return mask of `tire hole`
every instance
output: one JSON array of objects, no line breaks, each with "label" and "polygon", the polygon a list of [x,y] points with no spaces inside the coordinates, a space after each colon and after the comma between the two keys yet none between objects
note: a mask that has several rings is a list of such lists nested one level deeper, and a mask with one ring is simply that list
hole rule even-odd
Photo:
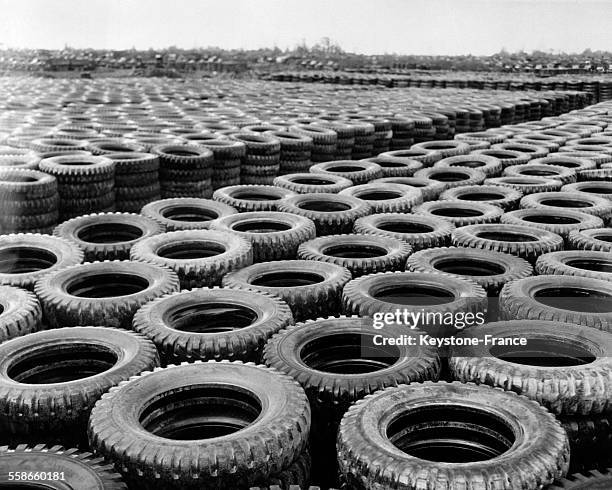
[{"label": "tire hole", "polygon": [[367,192],[359,194],[359,193],[354,196],[360,198],[358,199],[376,201],[397,199],[402,197],[401,193],[386,191],[376,191],[372,192]]},{"label": "tire hole", "polygon": [[413,285],[404,285],[402,286],[383,286],[370,292],[371,296],[375,299],[389,303],[404,305],[428,305],[445,304],[451,302],[455,299],[455,295],[450,291],[440,287]]},{"label": "tire hole", "polygon": [[577,311],[591,313],[607,313],[612,312],[612,301],[610,301],[611,295],[597,291],[585,288],[571,287],[547,287],[534,292],[533,297],[540,303],[550,307],[573,311]]},{"label": "tire hole", "polygon": [[226,252],[226,247],[218,243],[213,243],[206,241],[189,241],[181,243],[169,244],[161,247],[156,251],[156,255],[164,258],[176,260],[201,259],[219,255]]},{"label": "tire hole", "polygon": [[320,200],[316,201],[309,201],[297,203],[297,207],[301,209],[318,212],[340,212],[347,211],[353,208],[349,205],[344,203],[329,201]]},{"label": "tire hole", "polygon": [[548,206],[560,207],[579,208],[583,208],[592,207],[591,203],[584,201],[580,201],[569,199],[541,199],[540,204]]},{"label": "tire hole", "polygon": [[381,223],[375,226],[381,230],[395,233],[410,234],[430,233],[434,231],[434,228],[425,224],[400,222],[391,222]]},{"label": "tire hole", "polygon": [[270,233],[290,230],[292,227],[286,223],[269,221],[253,221],[239,222],[232,225],[232,230],[240,232],[257,233]]},{"label": "tire hole", "polygon": [[476,236],[482,239],[488,240],[510,242],[531,242],[538,241],[537,237],[519,233],[507,232],[488,232],[484,231],[475,233]]},{"label": "tire hole", "polygon": [[330,246],[322,249],[321,252],[324,255],[342,258],[362,259],[367,258],[372,258],[386,256],[389,252],[384,248],[371,245],[355,244],[345,244],[341,245]]},{"label": "tire hole", "polygon": [[568,225],[575,224],[579,224],[581,220],[574,218],[562,216],[546,215],[531,215],[531,216],[523,216],[521,220],[533,223],[547,224]]},{"label": "tire hole", "polygon": [[85,242],[102,244],[127,242],[135,240],[143,236],[143,230],[136,226],[120,223],[104,223],[100,224],[95,224],[86,226],[77,231],[76,237]]},{"label": "tire hole", "polygon": [[218,218],[219,214],[211,210],[196,207],[184,206],[177,206],[164,209],[160,214],[165,218],[177,221],[190,222],[201,222],[210,221]]},{"label": "tire hole", "polygon": [[523,346],[510,346],[496,345],[490,348],[489,352],[492,356],[505,361],[517,364],[544,367],[565,367],[582,365],[590,363],[596,360],[596,356],[592,354],[589,350],[575,343],[565,342],[551,338],[544,339],[540,338],[527,338],[527,345]]},{"label": "tire hole", "polygon": [[242,305],[214,303],[201,303],[199,304],[193,304],[173,309],[164,316],[164,321],[170,328],[184,332],[195,333],[217,333],[228,332],[245,328],[251,325],[258,319],[258,315],[254,310]]},{"label": "tire hole", "polygon": [[282,288],[304,286],[316,284],[323,282],[325,278],[318,274],[299,271],[301,272],[274,272],[262,274],[250,281],[250,284],[257,286],[272,287],[278,287]]},{"label": "tire hole", "polygon": [[580,259],[579,259],[577,260],[570,260],[564,263],[568,266],[591,271],[606,273],[612,273],[612,261]]},{"label": "tire hole", "polygon": [[99,273],[76,278],[69,282],[65,287],[66,292],[73,296],[85,298],[105,298],[126,296],[140,292],[148,288],[150,284],[148,280],[142,277],[126,273]]},{"label": "tire hole", "polygon": [[6,249],[0,250],[0,273],[5,274],[18,274],[29,273],[47,269],[56,264],[58,260],[57,256],[51,252],[40,248],[30,247],[12,247]]},{"label": "tire hole", "polygon": [[452,259],[448,259],[435,262],[432,264],[435,269],[448,273],[469,276],[487,276],[504,274],[507,270],[503,267],[494,263],[482,260],[459,258]]}]

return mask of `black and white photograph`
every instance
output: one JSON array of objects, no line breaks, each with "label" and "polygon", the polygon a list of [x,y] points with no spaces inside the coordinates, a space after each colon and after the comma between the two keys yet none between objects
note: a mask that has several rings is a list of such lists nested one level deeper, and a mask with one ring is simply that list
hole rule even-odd
[{"label": "black and white photograph", "polygon": [[0,490],[612,490],[612,0],[0,0]]}]

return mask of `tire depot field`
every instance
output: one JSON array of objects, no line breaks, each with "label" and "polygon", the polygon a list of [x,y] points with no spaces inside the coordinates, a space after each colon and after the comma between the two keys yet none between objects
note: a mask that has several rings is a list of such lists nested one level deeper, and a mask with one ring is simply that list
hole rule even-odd
[{"label": "tire depot field", "polygon": [[[40,483],[54,489],[340,489],[489,489],[606,488],[612,464],[612,102],[593,103],[593,93],[573,90],[508,90],[304,83],[277,76],[282,81],[139,79],[60,80],[29,78],[0,78],[0,483]],[[486,318],[484,325],[452,323],[419,324],[416,332],[454,342],[450,347],[372,344],[376,333],[391,339],[417,333],[395,321],[376,331],[372,319],[399,310]],[[459,341],[476,336],[526,339],[528,347],[470,346]]]}]

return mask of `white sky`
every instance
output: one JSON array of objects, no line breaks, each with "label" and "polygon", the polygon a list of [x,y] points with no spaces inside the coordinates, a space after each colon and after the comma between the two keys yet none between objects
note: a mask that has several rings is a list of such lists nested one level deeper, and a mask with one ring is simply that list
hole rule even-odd
[{"label": "white sky", "polygon": [[371,54],[389,53],[414,54],[491,54],[505,48],[510,51],[539,49],[572,52],[579,52],[587,48],[612,50],[612,0],[173,0],[0,0],[0,44],[13,47],[60,48],[64,46],[121,49],[177,46],[187,48],[213,46],[225,48],[293,47],[304,39],[310,45],[326,35],[349,51]]}]

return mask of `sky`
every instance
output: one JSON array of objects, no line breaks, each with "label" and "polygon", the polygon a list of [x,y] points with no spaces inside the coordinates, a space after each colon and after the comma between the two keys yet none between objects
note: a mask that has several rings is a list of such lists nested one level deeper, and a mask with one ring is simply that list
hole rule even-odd
[{"label": "sky", "polygon": [[183,48],[210,47],[254,49],[264,47],[292,48],[303,42],[311,45],[326,36],[348,51],[369,54],[391,53],[429,55],[492,54],[504,48],[508,51],[526,51],[581,52],[585,49],[612,50],[612,0],[0,0],[0,47],[17,47],[59,49],[67,45],[77,48],[124,49],[143,49],[175,46]]}]

